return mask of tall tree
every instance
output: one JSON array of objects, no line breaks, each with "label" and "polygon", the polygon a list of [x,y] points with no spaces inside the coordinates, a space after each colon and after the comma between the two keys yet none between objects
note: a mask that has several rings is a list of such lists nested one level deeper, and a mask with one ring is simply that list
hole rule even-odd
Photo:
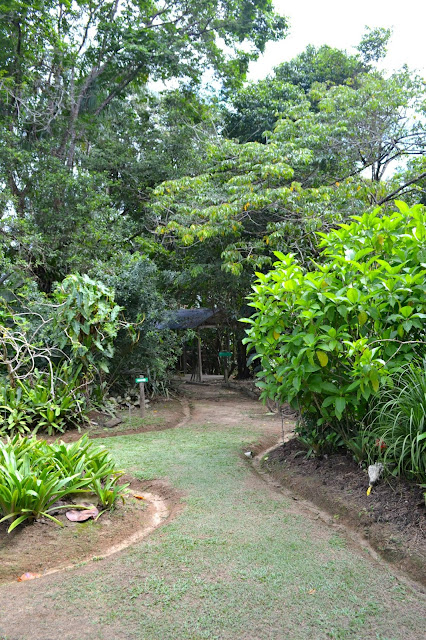
[{"label": "tall tree", "polygon": [[288,62],[283,62],[275,68],[275,77],[279,80],[299,87],[307,94],[315,83],[323,83],[329,86],[339,85],[356,82],[357,76],[370,70],[371,66],[357,55],[350,55],[345,51],[325,45],[318,47],[309,44],[304,51]]},{"label": "tall tree", "polygon": [[[202,174],[165,184],[157,189],[153,208],[161,237],[188,248],[201,242],[220,248],[224,269],[239,275],[246,270],[263,269],[270,263],[273,250],[293,251],[305,261],[316,253],[315,231],[326,230],[338,222],[371,206],[388,203],[396,196],[404,197],[407,190],[414,196],[413,188],[425,178],[426,135],[424,105],[424,82],[405,70],[389,77],[374,72],[358,75],[356,86],[314,84],[305,100],[292,104],[264,145],[254,142],[244,144],[228,141],[212,150]],[[410,172],[399,172],[398,182],[386,176],[386,171],[412,157],[424,160],[410,164]]]},{"label": "tall tree", "polygon": [[[7,122],[20,126],[22,138],[38,138],[44,134],[59,134],[52,149],[55,155],[72,166],[78,132],[79,115],[99,116],[115,98],[128,94],[134,82],[145,84],[149,79],[185,78],[196,80],[209,65],[223,78],[231,64],[233,76],[240,69],[239,78],[243,78],[249,61],[262,51],[267,40],[282,37],[286,27],[285,19],[274,14],[271,0],[210,0],[206,1],[98,0],[82,0],[71,2],[56,0],[25,2],[13,0],[7,5],[1,5],[0,43],[0,57],[2,73],[0,98],[3,116]],[[246,40],[252,44],[250,53],[242,53],[237,46]],[[219,37],[225,42],[229,53],[225,54],[218,44]]]},{"label": "tall tree", "polygon": [[[165,122],[165,112],[146,92],[148,80],[177,78],[188,85],[196,83],[208,66],[226,82],[239,83],[243,77],[249,61],[261,51],[268,39],[281,37],[285,33],[286,21],[274,13],[271,0],[152,1],[148,0],[36,0],[32,2],[12,0],[0,5],[0,142],[0,178],[5,189],[1,202],[6,253],[15,260],[20,254],[45,290],[49,290],[53,281],[72,269],[87,270],[94,260],[111,259],[136,231],[135,222],[140,216],[147,189],[164,179],[181,175],[175,166],[185,167],[183,151],[176,155],[178,124]],[[249,53],[240,51],[240,44],[250,42]],[[218,42],[226,43],[226,52]],[[174,144],[166,147],[165,139]]]},{"label": "tall tree", "polygon": [[226,127],[225,132],[227,137],[236,138],[241,142],[255,141],[266,142],[268,132],[272,132],[277,122],[292,106],[307,99],[314,111],[317,107],[317,101],[310,90],[318,83],[324,84],[327,88],[342,85],[357,87],[359,78],[364,74],[374,70],[374,64],[386,55],[386,46],[392,34],[390,29],[377,28],[373,29],[366,27],[366,31],[357,48],[359,53],[355,55],[349,54],[345,51],[325,45],[318,47],[310,45],[301,53],[291,60],[282,63],[275,67],[274,72],[265,79],[249,83],[235,92],[229,93],[228,100],[228,109],[225,114]]}]

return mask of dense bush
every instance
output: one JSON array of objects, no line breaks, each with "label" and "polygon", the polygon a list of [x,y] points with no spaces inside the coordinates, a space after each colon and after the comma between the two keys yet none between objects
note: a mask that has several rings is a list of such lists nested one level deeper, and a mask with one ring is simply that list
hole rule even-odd
[{"label": "dense bush", "polygon": [[318,440],[336,432],[346,440],[352,437],[369,410],[371,399],[392,383],[392,376],[413,359],[424,354],[426,306],[425,286],[426,240],[425,212],[422,206],[409,207],[401,202],[396,202],[398,211],[382,216],[380,209],[363,215],[322,236],[320,260],[309,271],[299,265],[294,255],[276,253],[279,260],[267,275],[259,273],[249,303],[256,311],[252,317],[244,320],[251,325],[245,342],[261,362],[262,370],[258,375],[263,398],[276,398],[299,408],[306,426],[317,430]]},{"label": "dense bush", "polygon": [[120,332],[114,342],[115,354],[111,361],[109,382],[119,387],[134,383],[134,377],[130,371],[147,374],[149,380],[148,387],[150,391],[159,392],[167,387],[169,374],[173,369],[181,350],[180,342],[181,338],[177,333],[166,329],[159,330],[158,325],[167,319],[167,307],[165,299],[160,290],[159,273],[154,263],[146,257],[138,255],[122,257],[120,265],[110,271],[104,269],[102,280],[115,291],[117,301],[125,310],[126,319],[133,324],[136,338],[125,331]]},{"label": "dense bush", "polygon": [[62,432],[71,426],[79,427],[84,419],[93,384],[99,382],[108,370],[108,362],[114,354],[114,341],[121,326],[128,326],[119,320],[120,306],[115,303],[113,290],[101,283],[84,276],[72,274],[56,287],[52,298],[44,296],[24,286],[18,293],[0,297],[0,347],[2,355],[0,362],[0,433],[47,431],[49,435],[55,432]]},{"label": "dense bush", "polygon": [[77,493],[96,492],[99,505],[105,509],[113,507],[116,499],[124,494],[127,485],[119,485],[118,481],[123,472],[117,471],[108,452],[102,447],[97,447],[88,441],[87,436],[71,444],[59,443],[49,444],[34,437],[27,438],[16,435],[13,439],[7,438],[5,442],[0,440],[0,513],[1,517],[0,522],[11,521],[8,533],[23,522],[44,516],[61,525],[60,521],[50,512],[76,505],[56,504],[72,495],[74,500]]}]

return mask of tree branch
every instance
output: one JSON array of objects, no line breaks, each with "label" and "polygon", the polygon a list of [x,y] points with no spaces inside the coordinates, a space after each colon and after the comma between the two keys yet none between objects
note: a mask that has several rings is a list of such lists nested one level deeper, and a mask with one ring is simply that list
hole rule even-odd
[{"label": "tree branch", "polygon": [[426,178],[426,171],[408,181],[403,185],[386,196],[377,202],[378,205],[381,205],[390,200],[391,200],[399,193],[408,186],[421,180],[421,179]]}]

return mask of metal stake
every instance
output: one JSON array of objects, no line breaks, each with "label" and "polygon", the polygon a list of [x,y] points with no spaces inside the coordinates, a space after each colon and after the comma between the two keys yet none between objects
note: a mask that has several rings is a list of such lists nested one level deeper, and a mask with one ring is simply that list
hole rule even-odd
[{"label": "metal stake", "polygon": [[144,382],[140,382],[139,384],[140,396],[140,414],[141,418],[145,418],[145,397]]}]

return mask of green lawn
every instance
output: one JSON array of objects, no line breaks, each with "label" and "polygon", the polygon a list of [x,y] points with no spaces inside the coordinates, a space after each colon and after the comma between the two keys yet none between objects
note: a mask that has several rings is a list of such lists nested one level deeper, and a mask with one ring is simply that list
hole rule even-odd
[{"label": "green lawn", "polygon": [[[220,428],[210,425],[110,438],[105,442],[121,467],[141,478],[166,477],[172,485],[185,493],[185,508],[175,519],[159,529],[142,543],[121,554],[80,569],[28,583],[3,587],[0,627],[7,639],[94,639],[177,640],[230,639],[319,640],[323,638],[343,639],[406,640],[423,639],[424,621],[418,594],[400,584],[390,573],[372,564],[368,556],[349,550],[344,539],[320,522],[295,513],[293,501],[269,488],[237,454],[258,434],[247,432],[247,426]],[[17,618],[10,609],[17,597],[26,614]]]}]

